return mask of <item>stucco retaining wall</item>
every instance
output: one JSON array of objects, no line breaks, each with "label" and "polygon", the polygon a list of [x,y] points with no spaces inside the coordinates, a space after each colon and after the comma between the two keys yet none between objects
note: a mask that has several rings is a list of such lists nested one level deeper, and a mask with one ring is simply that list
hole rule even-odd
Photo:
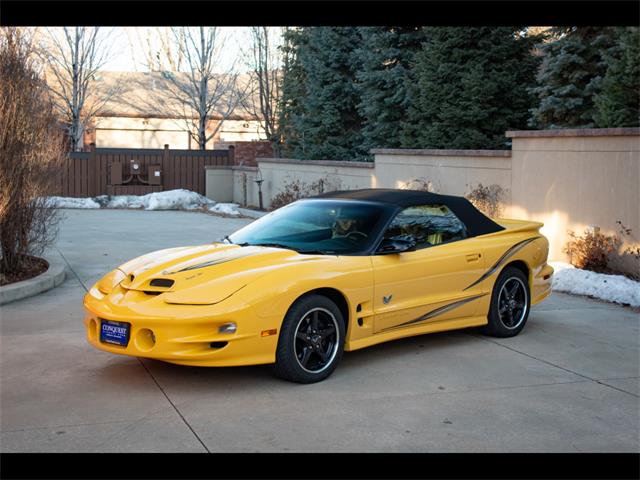
[{"label": "stucco retaining wall", "polygon": [[[487,185],[498,184],[504,189],[504,217],[544,221],[543,233],[550,239],[550,260],[569,260],[562,250],[569,238],[566,231],[571,230],[581,234],[589,226],[598,226],[604,234],[618,233],[617,219],[633,231],[633,238],[622,247],[640,246],[640,128],[619,128],[615,129],[597,129],[526,131],[508,131],[505,136],[512,139],[512,151],[480,150],[438,150],[382,149],[372,150],[376,162],[306,161],[287,159],[258,159],[258,167],[225,167],[233,179],[227,185],[228,177],[221,174],[208,174],[207,179],[221,184],[211,191],[211,198],[221,201],[213,192],[218,191],[229,197],[228,185],[232,186],[230,195],[235,203],[258,206],[256,178],[259,170],[264,180],[262,188],[265,208],[268,208],[274,195],[283,190],[286,184],[296,180],[309,185],[323,178],[325,191],[336,189],[379,188],[401,188],[428,181],[436,192],[463,196],[479,184]],[[627,270],[635,269],[637,264],[628,256],[617,266]]]}]

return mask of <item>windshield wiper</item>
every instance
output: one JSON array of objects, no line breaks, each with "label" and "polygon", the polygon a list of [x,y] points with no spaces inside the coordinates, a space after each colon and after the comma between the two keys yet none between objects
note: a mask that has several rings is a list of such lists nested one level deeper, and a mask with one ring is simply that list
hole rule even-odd
[{"label": "windshield wiper", "polygon": [[256,246],[271,247],[287,249],[297,251],[296,249],[286,245],[278,243],[274,243],[273,242],[269,243],[256,243],[248,244],[246,245]]},{"label": "windshield wiper", "polygon": [[335,251],[330,251],[314,249],[304,250],[300,250],[293,247],[278,243],[272,242],[265,242],[263,243],[249,243],[239,244],[242,246],[248,246],[246,245],[255,246],[272,247],[285,249],[292,250],[298,253],[303,254],[335,254]]},{"label": "windshield wiper", "polygon": [[249,244],[248,242],[240,243],[237,244],[232,241],[229,236],[230,235],[225,235],[223,238],[223,240],[225,240],[231,244],[237,245],[242,247],[244,246],[248,246]]},{"label": "windshield wiper", "polygon": [[319,250],[315,249],[317,250],[297,250],[298,253],[303,254],[315,254],[330,255],[334,255],[336,251],[326,250]]}]

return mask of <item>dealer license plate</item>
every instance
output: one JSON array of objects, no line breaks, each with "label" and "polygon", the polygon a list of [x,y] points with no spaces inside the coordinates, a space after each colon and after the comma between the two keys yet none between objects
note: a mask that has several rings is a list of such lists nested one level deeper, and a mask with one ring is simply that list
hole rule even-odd
[{"label": "dealer license plate", "polygon": [[101,323],[100,340],[102,342],[122,346],[127,346],[129,340],[130,330],[130,324],[128,323],[103,320]]}]

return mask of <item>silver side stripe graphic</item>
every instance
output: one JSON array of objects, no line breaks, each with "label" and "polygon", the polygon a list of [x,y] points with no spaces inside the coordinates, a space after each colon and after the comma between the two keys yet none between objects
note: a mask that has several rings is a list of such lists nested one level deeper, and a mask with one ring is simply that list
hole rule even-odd
[{"label": "silver side stripe graphic", "polygon": [[382,331],[399,328],[425,321],[442,314],[452,310],[472,301],[482,297],[488,295],[488,293],[482,293],[484,294],[475,295],[471,297],[465,298],[444,306],[435,309],[413,320],[397,325],[383,329]]},{"label": "silver side stripe graphic", "polygon": [[168,275],[181,272],[193,270],[224,263],[242,258],[255,254],[255,252],[218,259],[213,260],[190,266],[184,268],[173,272],[161,272],[165,275]]},{"label": "silver side stripe graphic", "polygon": [[484,273],[481,277],[471,284],[463,289],[463,291],[468,289],[472,287],[481,282],[493,274],[504,262],[518,251],[524,247],[531,242],[542,237],[537,236],[532,238],[526,239],[514,245],[508,249],[488,271]]}]

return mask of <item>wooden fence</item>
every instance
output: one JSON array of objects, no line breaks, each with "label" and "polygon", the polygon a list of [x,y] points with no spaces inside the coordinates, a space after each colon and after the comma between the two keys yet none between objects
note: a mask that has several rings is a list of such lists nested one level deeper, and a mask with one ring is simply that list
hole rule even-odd
[{"label": "wooden fence", "polygon": [[[138,194],[183,188],[205,195],[205,166],[214,165],[234,165],[234,151],[232,146],[229,150],[170,150],[166,144],[164,149],[143,149],[97,148],[92,143],[90,152],[74,152],[70,153],[60,175],[58,195],[68,197],[90,197],[109,194]],[[122,178],[128,179],[132,173],[132,161],[139,165],[140,176],[144,179],[149,166],[159,166],[161,173],[159,185],[147,185],[139,181],[134,181],[124,185],[112,183],[111,175],[112,163],[119,162],[122,167]]]}]

